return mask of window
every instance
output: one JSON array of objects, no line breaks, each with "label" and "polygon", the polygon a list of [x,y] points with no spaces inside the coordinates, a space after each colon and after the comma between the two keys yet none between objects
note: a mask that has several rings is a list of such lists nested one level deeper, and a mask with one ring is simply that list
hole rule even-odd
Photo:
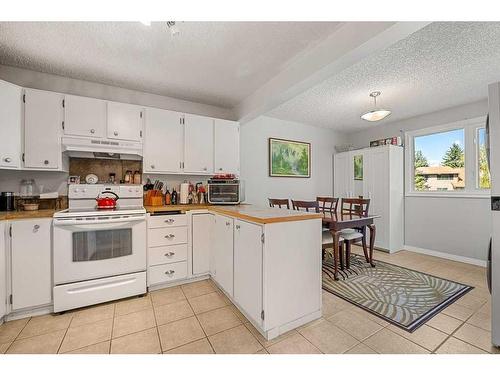
[{"label": "window", "polygon": [[486,194],[490,186],[489,174],[486,155],[486,137],[484,125],[485,118],[478,118],[471,120],[467,120],[440,126],[406,133],[406,192],[412,194],[429,194],[434,193],[438,195],[454,194],[479,195]]},{"label": "window", "polygon": [[478,164],[477,166],[479,173],[477,174],[478,178],[477,184],[479,189],[490,189],[490,176],[488,164],[487,160],[486,141],[486,131],[484,127],[477,129],[477,137],[476,135],[478,149],[477,150],[477,154]]}]

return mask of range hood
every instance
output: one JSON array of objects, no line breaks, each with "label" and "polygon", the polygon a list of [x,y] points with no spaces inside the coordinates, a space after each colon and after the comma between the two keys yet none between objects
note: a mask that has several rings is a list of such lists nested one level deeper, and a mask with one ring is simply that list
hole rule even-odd
[{"label": "range hood", "polygon": [[64,153],[70,157],[87,158],[93,158],[127,160],[142,160],[142,156],[143,152],[142,147],[142,143],[126,141],[106,139],[93,139],[81,137],[62,137],[62,148]]}]

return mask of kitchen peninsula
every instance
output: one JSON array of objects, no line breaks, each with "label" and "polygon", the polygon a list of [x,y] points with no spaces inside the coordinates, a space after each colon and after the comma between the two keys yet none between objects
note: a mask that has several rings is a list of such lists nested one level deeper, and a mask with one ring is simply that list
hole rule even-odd
[{"label": "kitchen peninsula", "polygon": [[[321,214],[269,208],[261,208],[249,205],[223,206],[180,205],[175,206],[146,207],[148,214],[148,286],[154,289],[170,284],[183,283],[189,280],[211,277],[220,288],[264,337],[270,339],[315,319],[321,317]],[[187,241],[186,256],[183,251]]]}]

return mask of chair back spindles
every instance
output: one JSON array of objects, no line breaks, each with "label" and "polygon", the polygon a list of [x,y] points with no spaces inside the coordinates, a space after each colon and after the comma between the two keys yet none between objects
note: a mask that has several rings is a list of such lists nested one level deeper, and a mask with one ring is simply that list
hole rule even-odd
[{"label": "chair back spindles", "polygon": [[347,215],[352,218],[353,217],[364,217],[368,216],[369,211],[370,199],[356,198],[342,198],[341,203],[341,216]]},{"label": "chair back spindles", "polygon": [[271,207],[277,207],[282,208],[282,206],[286,206],[287,209],[290,209],[289,200],[290,199],[276,199],[268,198],[270,208]]},{"label": "chair back spindles", "polygon": [[293,209],[299,211],[304,210],[307,212],[313,212],[320,213],[318,201],[304,201],[292,200],[292,205]]},{"label": "chair back spindles", "polygon": [[318,203],[320,212],[327,213],[335,215],[337,212],[339,198],[327,197],[317,197],[316,200]]}]

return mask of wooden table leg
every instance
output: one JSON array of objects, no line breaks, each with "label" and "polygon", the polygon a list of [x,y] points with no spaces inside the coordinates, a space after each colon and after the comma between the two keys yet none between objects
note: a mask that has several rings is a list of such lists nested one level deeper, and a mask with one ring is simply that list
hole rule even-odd
[{"label": "wooden table leg", "polygon": [[363,251],[365,258],[366,262],[369,263],[370,263],[366,241],[366,227],[365,225],[362,229],[362,235],[363,233],[362,241],[362,245]]},{"label": "wooden table leg", "polygon": [[375,267],[375,265],[373,261],[373,254],[375,238],[376,233],[376,229],[375,224],[370,224],[368,226],[370,233],[370,248],[369,253],[370,265],[373,267]]},{"label": "wooden table leg", "polygon": [[340,235],[339,232],[331,229],[330,231],[332,235],[333,240],[334,262],[334,280],[339,280],[338,276],[338,272],[339,254],[340,253],[339,248],[339,239]]}]

